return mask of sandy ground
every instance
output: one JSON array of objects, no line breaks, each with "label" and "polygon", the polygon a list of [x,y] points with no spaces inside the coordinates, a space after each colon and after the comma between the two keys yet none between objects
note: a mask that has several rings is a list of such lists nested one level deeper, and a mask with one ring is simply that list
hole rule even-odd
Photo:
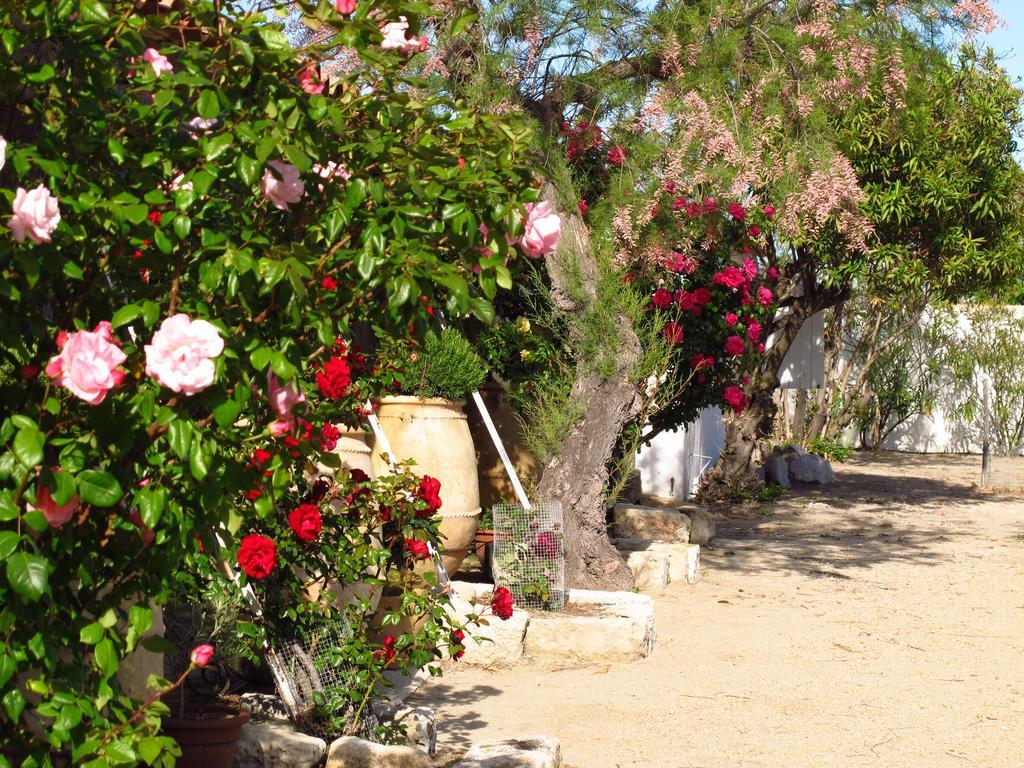
[{"label": "sandy ground", "polygon": [[575,768],[662,767],[754,768],[901,766],[920,768],[973,765],[995,768],[1024,766],[1024,498],[979,492],[972,485],[978,473],[977,457],[889,455],[856,457],[837,467],[838,484],[827,491],[794,491],[774,505],[756,505],[719,520],[717,538],[703,552],[703,580],[697,586],[673,585],[655,596],[658,640],[654,655],[640,662],[580,668],[528,665],[493,671],[454,666],[412,699],[438,709],[439,745],[456,748],[486,739],[547,733],[561,739],[564,763]]}]

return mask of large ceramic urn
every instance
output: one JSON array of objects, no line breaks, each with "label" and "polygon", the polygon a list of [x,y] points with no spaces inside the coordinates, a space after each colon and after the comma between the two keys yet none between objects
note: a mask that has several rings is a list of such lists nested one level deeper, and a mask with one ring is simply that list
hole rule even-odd
[{"label": "large ceramic urn", "polygon": [[[463,406],[465,401],[452,401],[436,398],[427,399],[408,396],[384,397],[379,404],[377,414],[383,431],[392,448],[394,461],[414,460],[413,472],[420,476],[427,475],[439,480],[442,505],[439,511],[442,560],[447,574],[454,575],[472,546],[481,508],[475,449]],[[373,464],[378,476],[391,470],[378,445],[374,444]]]}]

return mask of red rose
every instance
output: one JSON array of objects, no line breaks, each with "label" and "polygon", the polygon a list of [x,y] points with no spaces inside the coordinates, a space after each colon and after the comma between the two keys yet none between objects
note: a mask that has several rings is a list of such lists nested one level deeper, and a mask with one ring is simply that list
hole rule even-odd
[{"label": "red rose", "polygon": [[730,405],[734,412],[738,414],[742,412],[750,402],[740,387],[731,385],[724,388],[724,399]]},{"label": "red rose", "polygon": [[771,219],[773,216],[776,210],[774,206],[770,204],[764,206],[763,210],[767,218]]},{"label": "red rose", "polygon": [[747,278],[743,271],[738,267],[734,266],[728,266],[713,276],[712,282],[734,290],[739,288],[747,282]]},{"label": "red rose", "polygon": [[655,291],[652,297],[652,303],[659,308],[667,308],[672,302],[672,292],[662,288]]},{"label": "red rose", "polygon": [[553,532],[545,531],[539,534],[535,540],[532,547],[534,555],[540,558],[553,559],[559,555],[560,549],[559,541],[557,537]]},{"label": "red rose", "polygon": [[262,489],[258,488],[255,488],[244,491],[244,497],[249,501],[254,502],[261,497],[263,493]]},{"label": "red rose", "polygon": [[161,224],[162,218],[162,213],[159,211],[151,211],[147,216],[147,217],[155,227]]},{"label": "red rose", "polygon": [[507,620],[512,616],[514,603],[513,597],[507,588],[503,587],[499,587],[494,590],[490,603],[493,614],[503,620]]},{"label": "red rose", "polygon": [[608,150],[607,155],[608,161],[614,165],[621,165],[628,155],[625,149],[617,146]]},{"label": "red rose", "polygon": [[684,338],[684,332],[682,326],[675,322],[668,322],[663,326],[662,335],[668,343],[673,345],[681,343]]},{"label": "red rose", "polygon": [[760,226],[755,225],[749,228],[748,233],[750,237],[755,238],[759,236],[761,232]]},{"label": "red rose", "polygon": [[256,579],[262,579],[268,576],[275,568],[277,564],[276,544],[269,538],[256,534],[246,535],[242,540],[237,557],[238,563],[249,578]]},{"label": "red rose", "polygon": [[735,313],[728,313],[723,317],[728,327],[730,328],[734,327],[737,323],[739,318]]},{"label": "red rose", "polygon": [[405,538],[405,550],[414,560],[426,560],[429,556],[429,551],[426,542],[418,539]]},{"label": "red rose", "polygon": [[458,648],[456,652],[452,654],[452,659],[456,661],[460,659],[465,654],[465,648],[464,644],[465,634],[462,629],[456,629],[451,632],[450,644]]},{"label": "red rose", "polygon": [[373,652],[375,660],[383,662],[388,665],[394,658],[397,652],[395,647],[396,641],[392,635],[386,635],[383,640],[383,647]]},{"label": "red rose", "polygon": [[710,302],[712,298],[711,291],[705,287],[699,287],[693,293],[694,301],[697,306],[702,306]]},{"label": "red rose", "polygon": [[729,355],[736,356],[743,354],[745,346],[743,338],[737,335],[732,335],[727,338],[724,346],[725,350]]},{"label": "red rose", "polygon": [[327,276],[321,279],[321,288],[327,291],[336,291],[338,286],[337,280],[331,276]]},{"label": "red rose", "polygon": [[318,507],[313,504],[308,503],[300,505],[289,513],[288,519],[289,525],[297,537],[304,542],[312,542],[318,537],[322,529],[322,519]]},{"label": "red rose", "polygon": [[774,298],[771,290],[763,286],[759,286],[756,292],[758,302],[763,306],[767,307],[771,305]]},{"label": "red rose", "polygon": [[728,209],[728,213],[734,218],[739,221],[745,221],[746,217],[746,211],[742,205],[734,202],[729,204]]},{"label": "red rose", "polygon": [[748,339],[752,342],[757,342],[761,335],[763,328],[761,324],[755,321],[749,321],[747,325],[747,333]]},{"label": "red rose", "polygon": [[319,439],[323,451],[333,451],[337,445],[338,440],[340,436],[340,431],[333,424],[327,423],[321,427]]},{"label": "red rose", "polygon": [[429,476],[425,476],[421,479],[417,494],[420,498],[427,503],[427,509],[416,512],[416,517],[429,517],[442,506],[442,501],[439,495],[440,485],[440,481]]},{"label": "red rose", "polygon": [[347,393],[347,389],[351,382],[351,373],[350,368],[346,360],[340,357],[335,356],[330,359],[316,375],[316,379],[319,390],[324,397],[335,400],[343,398]]},{"label": "red rose", "polygon": [[589,209],[589,205],[586,200],[582,199],[578,202],[578,209],[581,216],[585,216]]},{"label": "red rose", "polygon": [[699,353],[696,354],[691,357],[691,366],[696,370],[701,370],[713,367],[715,363],[715,358]]}]

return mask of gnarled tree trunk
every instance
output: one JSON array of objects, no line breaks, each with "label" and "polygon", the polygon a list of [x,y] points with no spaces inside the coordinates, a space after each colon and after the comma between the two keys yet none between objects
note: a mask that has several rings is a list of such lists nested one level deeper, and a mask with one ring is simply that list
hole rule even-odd
[{"label": "gnarled tree trunk", "polygon": [[[560,454],[547,462],[538,489],[539,499],[559,500],[564,505],[567,581],[570,587],[628,590],[634,586],[633,575],[607,536],[605,493],[615,446],[625,425],[639,414],[642,399],[630,376],[641,355],[640,343],[628,318],[621,314],[618,320],[618,368],[611,377],[603,378],[589,371],[585,360],[580,363],[572,389],[573,400],[583,406],[584,414],[563,441]],[[598,266],[590,251],[589,233],[579,215],[562,211],[562,235],[557,253],[546,257],[546,266],[551,282],[551,302],[557,310],[569,313],[582,313],[595,298],[598,278]],[[545,197],[555,206],[555,198],[550,185],[545,189]]]}]

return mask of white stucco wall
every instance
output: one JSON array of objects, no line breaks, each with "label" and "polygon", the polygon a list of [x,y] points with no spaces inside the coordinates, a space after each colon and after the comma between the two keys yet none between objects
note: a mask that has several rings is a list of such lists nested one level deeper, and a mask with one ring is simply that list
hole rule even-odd
[{"label": "white stucco wall", "polygon": [[635,465],[640,472],[642,493],[679,501],[684,501],[690,498],[697,488],[701,474],[716,463],[723,447],[725,434],[721,411],[717,408],[709,408],[702,411],[698,419],[685,427],[673,432],[664,432],[656,436],[649,445],[642,446],[637,456]]}]

